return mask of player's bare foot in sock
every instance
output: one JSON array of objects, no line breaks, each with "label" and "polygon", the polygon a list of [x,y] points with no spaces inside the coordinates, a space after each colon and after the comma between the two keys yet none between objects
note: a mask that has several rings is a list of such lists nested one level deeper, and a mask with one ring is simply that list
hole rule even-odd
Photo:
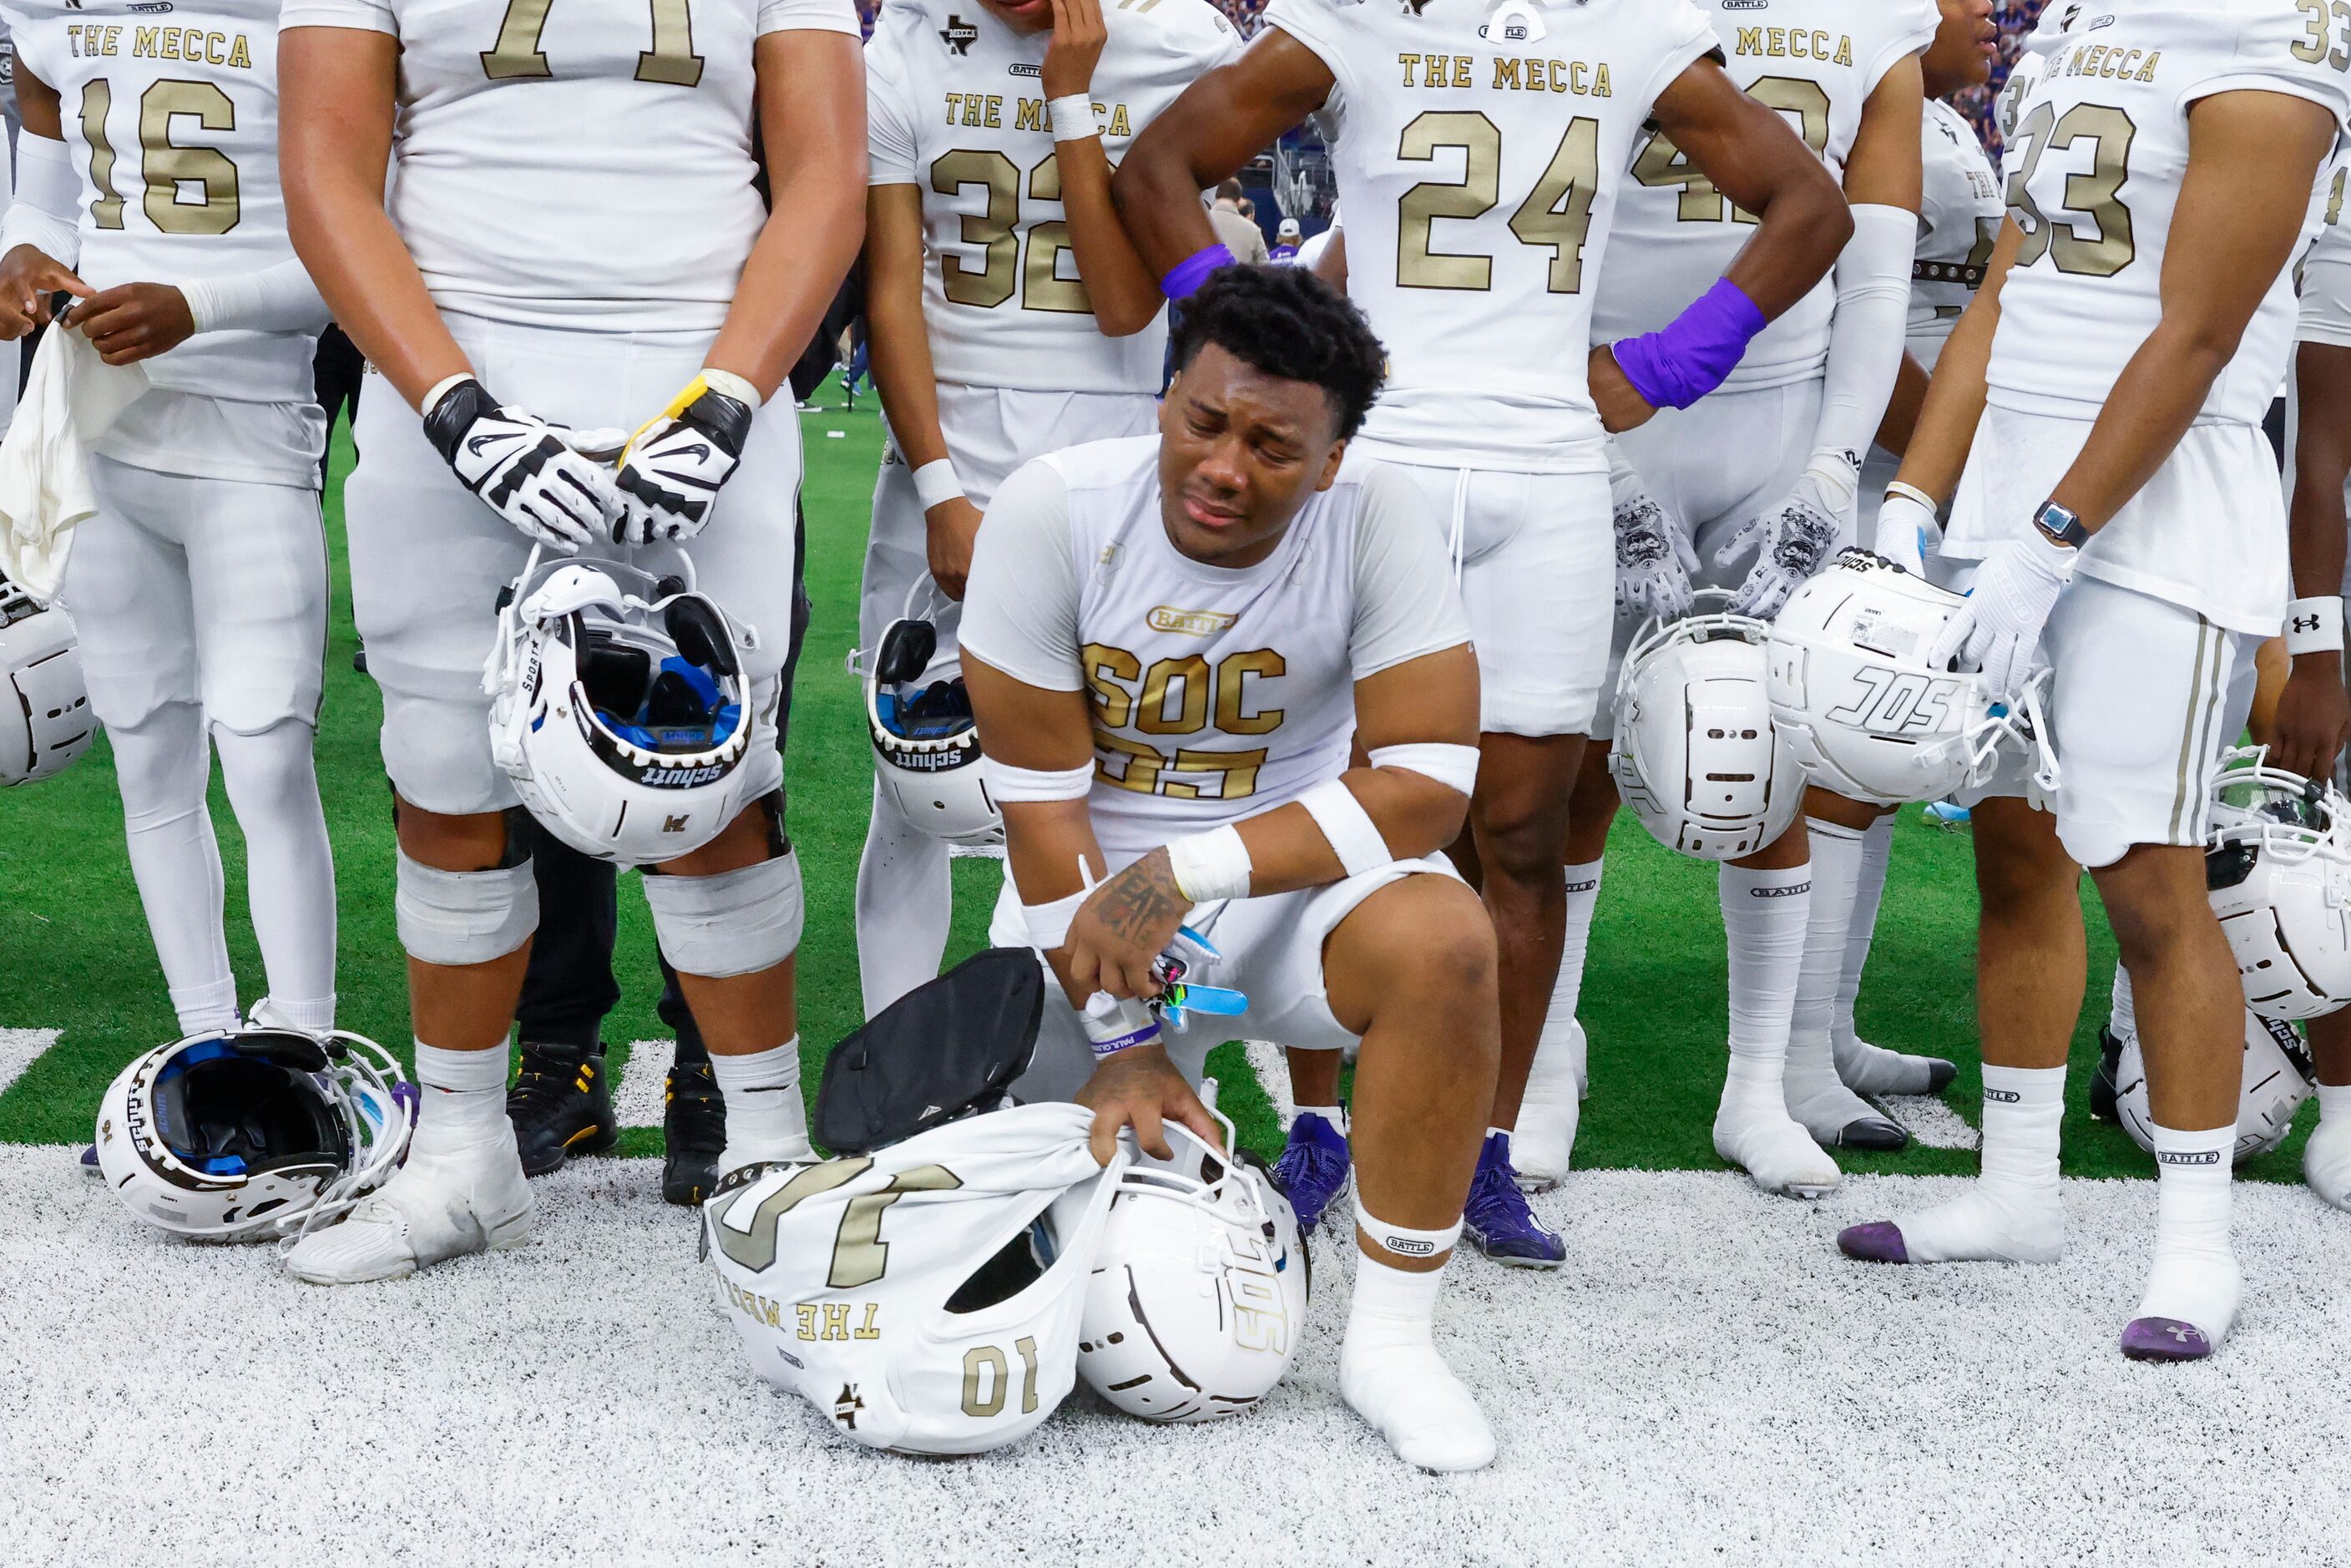
[{"label": "player's bare foot in sock", "polygon": [[1957,1077],[1957,1063],[1941,1058],[1895,1051],[1847,1035],[1833,1037],[1835,1069],[1844,1086],[1860,1095],[1938,1093]]},{"label": "player's bare foot in sock", "polygon": [[2158,1254],[2139,1308],[2121,1334],[2120,1348],[2126,1358],[2159,1362],[2197,1361],[2215,1353],[2233,1327],[2241,1301],[2241,1276],[2233,1257],[2201,1253]]},{"label": "player's bare foot in sock", "polygon": [[2064,1213],[2053,1186],[2042,1194],[1979,1181],[1959,1197],[1895,1221],[1872,1222],[1848,1228],[1837,1238],[1841,1251],[1855,1260],[1900,1263],[1927,1263],[1972,1260],[2041,1263],[2054,1262],[2064,1252]]},{"label": "player's bare foot in sock", "polygon": [[1740,1084],[1728,1085],[1713,1125],[1713,1143],[1719,1156],[1746,1171],[1760,1188],[1783,1196],[1807,1199],[1822,1197],[1835,1190],[1843,1179],[1835,1162],[1788,1113],[1776,1093],[1767,1095],[1743,1091]]}]

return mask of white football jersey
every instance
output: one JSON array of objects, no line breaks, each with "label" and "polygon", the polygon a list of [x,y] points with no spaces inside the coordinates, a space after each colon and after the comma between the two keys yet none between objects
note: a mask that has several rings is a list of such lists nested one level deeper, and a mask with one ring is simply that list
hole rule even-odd
[{"label": "white football jersey", "polygon": [[1332,486],[1312,496],[1270,558],[1257,566],[1226,570],[1190,559],[1169,541],[1163,518],[1156,435],[1080,445],[1031,462],[998,489],[981,534],[959,631],[964,652],[1033,686],[1089,692],[1097,759],[1090,808],[1099,843],[1115,867],[1183,834],[1233,822],[1292,800],[1350,767],[1354,682],[1388,667],[1469,641],[1438,522],[1412,480],[1382,465],[1349,465]]},{"label": "white football jersey", "polygon": [[[1052,392],[1157,393],[1163,378],[1166,315],[1146,330],[1114,340],[1100,332],[1063,220],[1059,164],[1040,73],[1050,33],[1020,35],[982,7],[943,0],[902,0],[884,8],[867,50],[870,182],[921,188],[925,243],[925,320],[936,377],[967,385]],[[1147,6],[1103,9],[1109,38],[1092,81],[1107,153],[1114,165],[1135,136],[1203,72],[1237,56],[1239,43],[1230,23],[1204,0],[1156,0]]]},{"label": "white football jersey", "polygon": [[2351,348],[2351,223],[2345,223],[2346,193],[2351,191],[2351,150],[2340,150],[2326,178],[2322,230],[2300,267],[2297,341]]},{"label": "white football jersey", "polygon": [[1591,0],[1574,8],[1507,4],[1494,10],[1457,0],[1272,0],[1264,19],[1316,52],[1338,83],[1321,117],[1347,216],[1349,289],[1389,351],[1389,379],[1364,432],[1367,439],[1486,468],[1521,472],[1604,472],[1604,434],[1586,382],[1593,303],[1633,147],[1659,94],[1715,44],[1704,17],[1687,0]]},{"label": "white football jersey", "polygon": [[[78,275],[98,290],[131,282],[172,283],[253,273],[293,259],[277,172],[277,0],[194,0],[164,7],[126,0],[11,0],[5,8],[22,69],[58,91],[67,148],[82,178]],[[311,333],[226,330],[200,334],[142,365],[158,387],[240,402],[308,403],[315,400]]]},{"label": "white football jersey", "polygon": [[1129,1158],[1123,1149],[1105,1170],[1088,1150],[1092,1113],[1072,1104],[1009,1107],[946,1124],[868,1155],[768,1168],[744,1185],[722,1187],[704,1206],[705,1241],[721,1302],[759,1376],[808,1400],[845,1436],[872,1447],[928,1455],[983,1453],[1017,1440],[1045,1422],[1073,1386],[1084,1297],[1110,1199]]},{"label": "white football jersey", "polygon": [[[1999,407],[2063,418],[2094,420],[2123,369],[2159,320],[2166,246],[2189,157],[2189,110],[2200,99],[2235,89],[2259,90],[2310,99],[2340,120],[2351,107],[2351,8],[2312,21],[2319,7],[2292,0],[2149,0],[2106,16],[2087,7],[2050,58],[2044,78],[2024,95],[2002,159],[2008,209],[2027,237],[2001,288],[2001,316],[1988,370],[1988,401]],[[2199,418],[2259,424],[2283,379],[2295,319],[2292,267],[2283,268],[2207,398]],[[2325,212],[2323,189],[2314,192],[2307,220],[2314,234]]]},{"label": "white football jersey", "polygon": [[[1894,65],[1930,44],[1940,19],[1936,0],[1771,0],[1767,10],[1748,0],[1703,0],[1735,82],[1751,96],[1780,112],[1841,180],[1869,97]],[[1726,198],[1660,130],[1640,138],[1618,216],[1614,248],[1602,278],[1593,321],[1594,341],[1606,342],[1661,329],[1712,286],[1756,232],[1757,220]],[[1757,337],[1725,385],[1762,389],[1812,379],[1824,373],[1834,304],[1834,280],[1827,278]]]},{"label": "white football jersey", "polygon": [[1942,345],[1982,281],[2006,211],[2001,183],[1970,121],[1942,100],[1929,100],[1923,121],[1922,193],[1917,246],[1907,325],[1907,348],[1925,368],[1932,369]]},{"label": "white football jersey", "polygon": [[2019,103],[2040,81],[2047,69],[2048,57],[2060,47],[2068,27],[2084,11],[2080,0],[2053,0],[2043,8],[1995,99],[1995,116],[2003,141],[2015,133]]},{"label": "white football jersey", "polygon": [[767,215],[754,182],[754,45],[760,36],[798,27],[859,35],[850,0],[286,0],[280,25],[360,28],[394,35],[401,48],[390,215],[442,309],[496,321],[602,331],[713,331],[723,322],[743,266]]}]

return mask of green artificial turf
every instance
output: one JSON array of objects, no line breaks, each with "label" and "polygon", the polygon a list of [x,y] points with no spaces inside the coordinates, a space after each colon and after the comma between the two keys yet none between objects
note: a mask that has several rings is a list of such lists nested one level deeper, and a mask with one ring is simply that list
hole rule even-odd
[{"label": "green artificial turf", "polygon": [[[85,759],[57,779],[0,796],[0,1027],[61,1030],[62,1037],[0,1099],[0,1142],[86,1141],[99,1092],[126,1060],[176,1032],[124,854],[110,754],[103,738]],[[1614,831],[1580,1012],[1589,1034],[1591,1090],[1575,1152],[1579,1167],[1718,1168],[1708,1132],[1724,1063],[1725,965],[1713,868],[1670,855],[1626,818]],[[881,434],[870,400],[856,412],[806,414],[809,589],[814,607],[794,695],[788,775],[791,822],[809,890],[799,976],[802,1038],[812,1087],[824,1050],[859,1023],[852,891],[871,792],[860,694],[842,664],[855,639],[858,579]],[[404,970],[391,916],[392,822],[375,742],[381,709],[372,684],[355,672],[339,496],[327,504],[337,586],[318,760],[339,871],[340,1021],[408,1054]],[[1967,834],[1933,827],[1906,809],[1859,1019],[1864,1037],[1898,1049],[1940,1052],[1963,1063],[1948,1102],[1972,1123],[1980,1088],[1973,1037],[1973,895]],[[2083,1176],[2146,1175],[2151,1165],[2118,1129],[2090,1122],[2085,1104],[2114,947],[2092,894],[2090,998],[2074,1042],[2064,1167]],[[647,914],[632,876],[622,886],[618,968],[626,996],[605,1030],[616,1051],[663,1032],[653,1009],[660,988]],[[230,947],[247,1002],[261,992],[263,972],[243,911],[242,841],[216,780],[212,801],[228,876]],[[1270,1155],[1281,1136],[1270,1103],[1232,1047],[1211,1059],[1245,1142]],[[998,872],[988,861],[957,860],[954,957],[982,945]],[[1917,1148],[1896,1155],[1838,1155],[1846,1169],[1946,1174],[1972,1170],[1972,1154]],[[2306,1107],[2295,1136],[2245,1174],[2297,1180],[2299,1146],[2314,1113]],[[658,1131],[626,1133],[621,1154],[658,1154]],[[819,393],[829,411],[841,403],[837,381]],[[339,434],[335,472],[347,470],[350,449]]]}]

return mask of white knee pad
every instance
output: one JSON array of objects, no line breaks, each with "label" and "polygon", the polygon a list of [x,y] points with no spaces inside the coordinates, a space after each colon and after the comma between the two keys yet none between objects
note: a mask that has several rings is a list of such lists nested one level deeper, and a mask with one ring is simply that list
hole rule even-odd
[{"label": "white knee pad", "polygon": [[643,880],[664,956],[678,970],[702,977],[721,978],[767,970],[793,955],[801,938],[804,914],[801,873],[796,852],[747,867],[713,875],[646,874]]},{"label": "white knee pad", "polygon": [[539,921],[538,895],[529,860],[515,867],[468,873],[455,873],[426,866],[400,852],[397,858],[395,913],[398,937],[410,956],[441,966],[467,966],[487,963],[514,953],[530,938]]}]

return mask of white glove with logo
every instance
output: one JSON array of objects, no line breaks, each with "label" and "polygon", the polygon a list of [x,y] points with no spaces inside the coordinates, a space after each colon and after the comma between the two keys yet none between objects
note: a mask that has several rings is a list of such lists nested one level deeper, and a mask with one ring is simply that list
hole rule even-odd
[{"label": "white glove with logo", "polygon": [[1784,498],[1765,509],[1738,531],[1715,557],[1715,565],[1725,568],[1750,549],[1758,550],[1755,561],[1729,607],[1733,612],[1768,620],[1775,616],[1795,589],[1816,573],[1835,550],[1843,520],[1851,514],[1857,496],[1858,466],[1850,454],[1817,453]]},{"label": "white glove with logo", "polygon": [[656,417],[639,429],[622,455],[617,480],[622,507],[614,539],[633,544],[693,538],[707,525],[719,490],[737,468],[758,400],[757,391],[739,376],[706,368]]},{"label": "white glove with logo", "polygon": [[2032,665],[2045,622],[2078,562],[2079,551],[2053,542],[2033,528],[2031,537],[2001,542],[1982,562],[1970,594],[1927,653],[1928,665],[1940,669],[1955,657],[1981,670],[1989,695],[1996,702],[2013,702],[2021,694]]},{"label": "white glove with logo", "polygon": [[1685,614],[1692,605],[1692,574],[1700,564],[1683,528],[1649,495],[1630,465],[1617,465],[1611,470],[1616,557],[1615,602],[1619,614],[1667,619]]},{"label": "white glove with logo", "polygon": [[1878,514],[1872,547],[1876,554],[1922,578],[1926,575],[1925,558],[1928,550],[1940,544],[1944,531],[1935,509],[1907,488],[1887,490]]},{"label": "white glove with logo", "polygon": [[620,508],[609,472],[574,449],[573,440],[590,444],[610,437],[611,432],[577,433],[498,403],[475,378],[466,377],[449,383],[430,401],[423,419],[424,433],[465,486],[528,538],[568,555],[610,533],[610,520]]}]

